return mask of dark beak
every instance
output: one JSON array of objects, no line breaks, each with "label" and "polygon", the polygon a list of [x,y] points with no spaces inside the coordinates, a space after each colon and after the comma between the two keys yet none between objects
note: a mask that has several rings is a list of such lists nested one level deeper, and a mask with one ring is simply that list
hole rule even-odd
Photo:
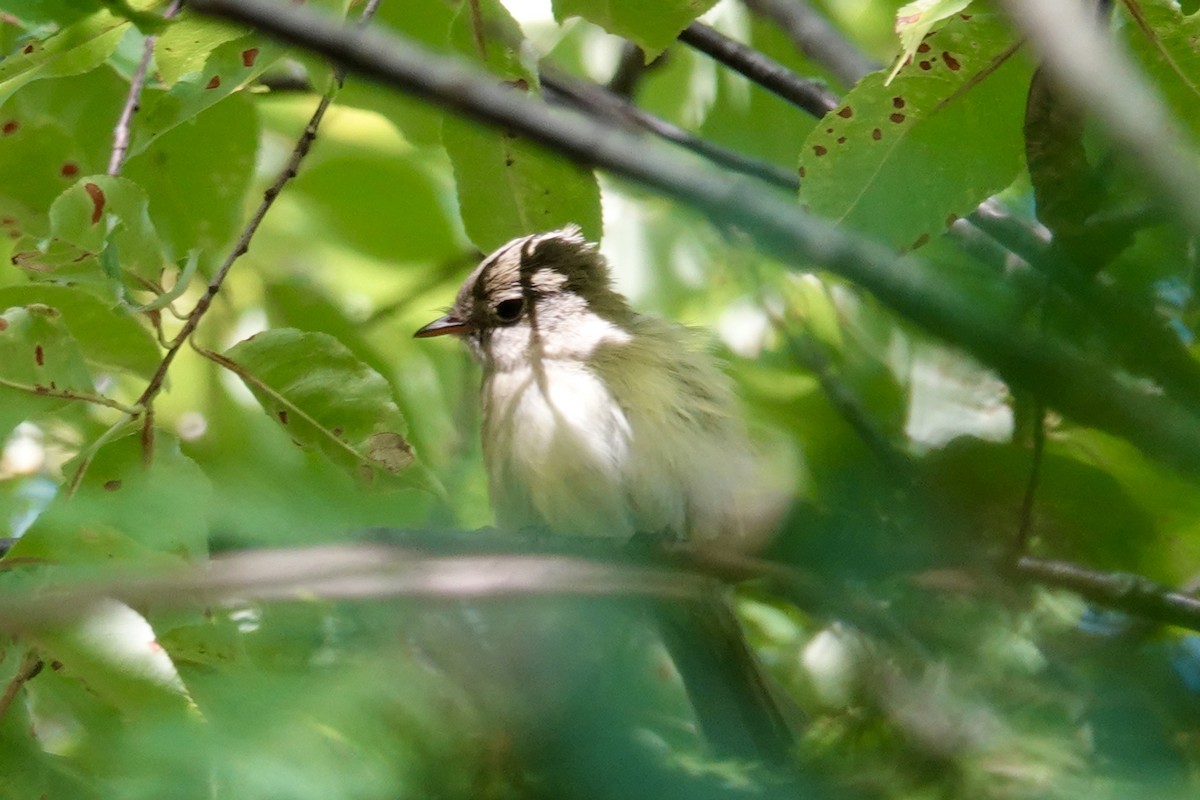
[{"label": "dark beak", "polygon": [[452,314],[448,314],[422,327],[414,333],[414,338],[425,338],[450,334],[460,335],[470,333],[474,329],[469,322],[462,321]]}]

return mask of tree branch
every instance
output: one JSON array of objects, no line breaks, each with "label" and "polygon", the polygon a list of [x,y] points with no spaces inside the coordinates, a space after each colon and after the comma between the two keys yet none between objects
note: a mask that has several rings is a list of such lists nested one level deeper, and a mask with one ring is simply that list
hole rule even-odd
[{"label": "tree branch", "polygon": [[753,12],[773,20],[790,38],[798,50],[814,62],[826,68],[845,86],[851,87],[867,74],[879,70],[882,66],[865,55],[822,16],[814,10],[806,0],[744,0],[744,4]]},{"label": "tree branch", "polygon": [[820,83],[802,78],[777,61],[720,33],[712,28],[694,21],[679,36],[679,40],[697,49],[738,72],[750,80],[818,118],[835,109],[838,102],[836,96]]},{"label": "tree branch", "polygon": [[1059,338],[1022,330],[1011,315],[1018,306],[1016,291],[992,273],[972,275],[957,282],[926,261],[911,255],[899,258],[889,249],[857,238],[801,211],[790,197],[595,120],[551,109],[522,92],[497,84],[495,77],[398,37],[336,25],[305,8],[262,0],[191,0],[194,11],[225,16],[334,59],[348,69],[400,89],[460,115],[509,130],[554,149],[580,163],[601,167],[702,211],[717,225],[744,228],[758,247],[789,264],[822,266],[873,292],[880,301],[938,337],[961,346],[1013,384],[1036,392],[1052,407],[1080,422],[1121,435],[1155,457],[1200,473],[1200,419],[1160,392],[1112,373]]},{"label": "tree branch", "polygon": [[1027,556],[1019,559],[1012,568],[1013,574],[1020,579],[1071,591],[1094,603],[1139,617],[1200,631],[1200,599],[1174,590],[1142,576],[1125,573],[1109,573],[1092,570],[1069,562],[1039,559]]}]

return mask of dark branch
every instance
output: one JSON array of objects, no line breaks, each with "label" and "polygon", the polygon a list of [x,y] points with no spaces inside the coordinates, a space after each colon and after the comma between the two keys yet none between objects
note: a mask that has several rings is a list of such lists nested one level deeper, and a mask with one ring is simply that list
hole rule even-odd
[{"label": "dark branch", "polygon": [[1047,404],[1080,422],[1121,435],[1158,458],[1200,473],[1200,419],[1160,392],[1110,373],[1104,365],[1086,357],[1060,338],[1032,333],[1012,324],[1019,299],[1014,289],[989,272],[951,280],[943,270],[915,256],[897,257],[890,249],[860,239],[800,210],[791,198],[761,185],[586,117],[552,110],[523,92],[497,84],[496,77],[397,37],[335,25],[305,8],[262,0],[191,0],[193,10],[226,16],[327,56],[351,70],[403,90],[460,115],[528,137],[580,163],[601,167],[699,209],[718,225],[746,229],[757,246],[788,264],[822,266],[873,292],[879,300],[934,335],[962,346],[1013,384],[1041,395]]},{"label": "dark branch", "polygon": [[847,87],[851,87],[867,74],[880,69],[881,65],[866,56],[804,0],[744,0],[744,4],[752,11],[773,20],[790,38],[798,50],[814,62],[826,68]]},{"label": "dark branch", "polygon": [[674,143],[723,167],[764,180],[774,185],[794,192],[799,190],[799,177],[793,171],[753,158],[703,139],[641,109],[632,103],[600,86],[576,79],[543,67],[540,76],[543,87],[548,90],[547,100],[571,106],[591,114],[597,115],[609,122],[647,131],[667,141]]},{"label": "dark branch", "polygon": [[1068,562],[1021,557],[1013,568],[1014,574],[1021,579],[1071,591],[1094,603],[1139,617],[1200,631],[1200,599],[1174,590],[1142,576],[1124,573],[1099,572]]},{"label": "dark branch", "polygon": [[754,49],[733,40],[705,25],[694,22],[679,35],[679,40],[688,44],[738,72],[750,80],[818,118],[822,117],[837,106],[837,97],[819,82],[803,79],[785,66]]}]

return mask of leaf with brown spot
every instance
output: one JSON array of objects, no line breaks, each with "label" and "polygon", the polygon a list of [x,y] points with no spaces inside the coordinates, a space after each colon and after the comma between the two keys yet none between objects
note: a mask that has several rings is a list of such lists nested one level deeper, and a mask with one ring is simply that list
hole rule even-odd
[{"label": "leaf with brown spot", "polygon": [[[855,109],[852,119],[829,113],[802,143],[800,163],[807,173],[799,198],[816,213],[899,248],[907,248],[922,237],[942,234],[948,214],[964,215],[1015,179],[1023,166],[1020,130],[1031,67],[1006,20],[999,14],[978,14],[966,21],[955,15],[926,40],[932,52],[952,52],[961,69],[953,70],[940,60],[925,73],[916,65],[901,70],[891,86],[885,86],[882,72],[866,76],[843,100]],[[947,159],[946,153],[962,154]]]},{"label": "leaf with brown spot", "polygon": [[[64,389],[92,392],[94,386],[77,343],[56,309],[43,305],[10,306],[0,314],[0,377],[9,382],[29,387],[48,387],[52,384]],[[0,439],[4,438],[18,423],[62,408],[70,401],[0,386]]]},{"label": "leaf with brown spot", "polygon": [[405,424],[390,385],[380,374],[358,359],[351,351],[330,335],[284,328],[265,331],[235,345],[225,354],[236,366],[235,371],[259,401],[282,424],[286,421],[288,434],[302,447],[319,452],[352,475],[398,475],[407,484],[425,485],[430,478],[421,467],[415,467],[413,452],[404,435]]}]

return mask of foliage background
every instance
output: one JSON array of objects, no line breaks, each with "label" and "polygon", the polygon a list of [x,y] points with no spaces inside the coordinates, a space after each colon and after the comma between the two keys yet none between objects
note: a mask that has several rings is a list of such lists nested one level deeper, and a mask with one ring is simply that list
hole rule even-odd
[{"label": "foliage background", "polygon": [[[726,796],[798,791],[772,771],[717,759],[700,744],[679,689],[646,645],[618,659],[607,631],[626,626],[619,589],[586,603],[536,584],[526,597],[459,601],[455,583],[402,582],[402,600],[353,571],[342,585],[304,579],[352,551],[301,548],[389,539],[378,527],[422,532],[416,572],[430,553],[489,577],[508,562],[470,560],[490,518],[477,438],[476,370],[455,342],[411,340],[411,332],[440,313],[479,256],[514,236],[576,222],[602,242],[621,287],[640,309],[704,327],[741,388],[748,420],[794,503],[776,538],[753,556],[791,576],[802,592],[762,579],[741,586],[736,600],[750,639],[803,718],[794,766],[808,795],[943,798],[1193,796],[1200,759],[1200,615],[1173,617],[1127,601],[1193,585],[1200,559],[1195,473],[1085,406],[1046,408],[1060,376],[1045,374],[1013,384],[965,355],[971,332],[937,340],[822,264],[783,262],[756,251],[754,229],[722,229],[683,205],[351,75],[339,90],[295,179],[282,190],[186,346],[169,347],[289,157],[335,72],[322,59],[185,8],[169,23],[161,2],[0,1],[0,385],[0,516],[12,546],[0,564],[0,792],[5,797],[345,797],[603,795]],[[1200,426],[1194,349],[1196,232],[1111,136],[1037,69],[1040,57],[999,8],[986,3],[926,3],[915,21],[887,0],[830,0],[792,6],[830,22],[827,44],[858,50],[874,70],[850,79],[799,49],[762,2],[620,4],[557,0],[550,9],[514,3],[383,0],[371,23],[487,69],[499,81],[555,100],[571,80],[595,87],[642,60],[619,36],[659,59],[636,76],[630,100],[687,133],[775,166],[775,193],[799,176],[800,205],[851,233],[923,259],[974,315],[1058,341],[1145,396],[1172,399]],[[1196,4],[1129,0],[1105,11],[1113,36],[1187,137],[1197,132]],[[706,22],[841,98],[820,120],[675,38],[702,11]],[[287,547],[299,560],[268,558],[210,598],[174,571],[240,550]],[[1019,557],[1067,562],[1120,588],[1091,605],[1048,573],[1020,569]],[[110,170],[118,119],[150,37],[154,57],[123,163]],[[362,4],[309,0],[306,6],[353,20]],[[612,728],[637,731],[638,748],[614,742]],[[568,667],[588,652],[600,675]],[[913,59],[886,80],[903,45]]]}]

